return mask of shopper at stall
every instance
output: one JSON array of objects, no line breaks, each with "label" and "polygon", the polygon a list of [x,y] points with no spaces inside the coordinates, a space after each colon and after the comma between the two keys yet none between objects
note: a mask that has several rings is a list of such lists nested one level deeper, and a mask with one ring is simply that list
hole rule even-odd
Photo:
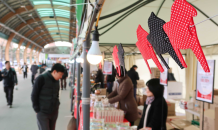
[{"label": "shopper at stall", "polygon": [[120,103],[120,109],[121,109],[126,112],[125,117],[131,124],[132,125],[134,125],[134,120],[135,122],[138,118],[138,113],[136,100],[134,98],[133,91],[133,85],[131,80],[128,75],[125,75],[124,77],[123,73],[120,77],[118,73],[116,75],[117,79],[118,77],[119,87],[115,88],[117,89],[111,93],[108,97],[108,102],[112,104],[118,102]]},{"label": "shopper at stall", "polygon": [[64,63],[65,72],[64,73],[63,77],[61,79],[61,90],[65,89],[66,91],[66,80],[68,76],[68,72],[66,67],[66,63]]},{"label": "shopper at stall", "polygon": [[47,72],[38,76],[35,82],[32,92],[31,96],[32,104],[33,108],[36,113],[37,118],[37,122],[39,130],[55,130],[55,126],[58,115],[58,111],[60,103],[59,100],[59,90],[60,88],[59,79],[61,79],[65,71],[65,70],[64,66],[58,63],[52,67],[51,71],[47,71]]},{"label": "shopper at stall", "polygon": [[138,127],[139,130],[145,130],[143,129],[150,130],[166,130],[166,123],[168,108],[167,109],[167,104],[163,96],[164,90],[164,86],[160,84],[160,80],[155,78],[150,80],[146,83],[147,87],[146,91],[147,93],[147,99],[145,105],[144,103],[144,108],[142,117],[140,123]]},{"label": "shopper at stall", "polygon": [[131,66],[133,67],[127,72],[129,73],[127,73],[130,78],[131,79],[134,86],[134,96],[136,100],[136,96],[137,84],[137,80],[139,80],[139,76],[137,72],[136,71],[138,67],[135,65]]},{"label": "shopper at stall", "polygon": [[1,77],[3,80],[4,91],[6,95],[7,105],[10,107],[8,108],[12,108],[13,96],[13,94],[14,86],[18,84],[16,72],[12,67],[11,69],[10,63],[11,62],[7,61],[5,62],[6,68],[2,70],[1,75]]},{"label": "shopper at stall", "polygon": [[30,69],[32,73],[31,82],[32,80],[32,85],[34,85],[34,82],[35,76],[37,73],[39,68],[36,64],[35,60],[34,63],[31,67]]},{"label": "shopper at stall", "polygon": [[117,71],[113,71],[116,69],[114,69],[114,65],[112,65],[112,74],[111,75],[107,75],[107,92],[110,94],[112,92],[113,84],[114,80],[115,82],[115,75],[116,77],[115,72]]},{"label": "shopper at stall", "polygon": [[23,73],[24,79],[27,78],[27,73],[28,67],[25,62],[24,64],[21,68],[22,71],[23,69]]},{"label": "shopper at stall", "polygon": [[103,80],[104,76],[102,72],[102,69],[99,68],[96,75],[95,79],[95,83],[99,83],[100,81],[101,85],[101,88],[104,88],[104,85]]},{"label": "shopper at stall", "polygon": [[47,64],[42,64],[40,70],[39,74],[40,73],[41,75],[44,71],[45,72],[47,66],[45,65]]}]

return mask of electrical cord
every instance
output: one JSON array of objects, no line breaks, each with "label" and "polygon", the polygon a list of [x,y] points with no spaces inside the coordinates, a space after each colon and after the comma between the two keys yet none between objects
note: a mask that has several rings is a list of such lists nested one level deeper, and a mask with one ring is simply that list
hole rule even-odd
[{"label": "electrical cord", "polygon": [[148,3],[155,1],[153,0],[149,0],[140,5],[134,8],[133,11],[130,12],[120,20],[117,22],[112,26],[108,29],[99,35],[101,36],[107,32],[119,23],[128,16],[132,13],[139,9],[145,5],[150,4]]}]

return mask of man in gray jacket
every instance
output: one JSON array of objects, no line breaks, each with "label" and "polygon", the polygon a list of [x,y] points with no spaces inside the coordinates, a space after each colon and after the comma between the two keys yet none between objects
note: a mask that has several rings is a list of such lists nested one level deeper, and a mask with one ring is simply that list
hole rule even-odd
[{"label": "man in gray jacket", "polygon": [[32,85],[34,85],[34,82],[35,76],[37,73],[39,68],[36,64],[35,60],[34,63],[31,67],[30,69],[32,73],[31,82],[32,80]]}]

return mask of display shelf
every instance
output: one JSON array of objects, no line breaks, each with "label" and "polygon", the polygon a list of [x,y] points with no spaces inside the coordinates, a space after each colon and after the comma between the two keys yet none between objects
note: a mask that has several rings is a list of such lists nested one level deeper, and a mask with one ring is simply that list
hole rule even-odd
[{"label": "display shelf", "polygon": [[200,113],[194,111],[189,109],[186,109],[185,111],[197,116],[200,117]]}]

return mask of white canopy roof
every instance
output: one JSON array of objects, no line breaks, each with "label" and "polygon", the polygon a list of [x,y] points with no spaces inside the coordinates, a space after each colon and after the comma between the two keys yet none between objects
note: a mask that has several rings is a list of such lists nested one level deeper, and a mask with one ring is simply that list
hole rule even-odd
[{"label": "white canopy roof", "polygon": [[[173,0],[147,0],[149,3],[133,12],[121,21],[100,37],[100,43],[116,43],[131,44],[135,44],[137,40],[136,34],[136,30],[139,24],[149,33],[148,24],[148,19],[152,11],[153,11],[156,15],[160,7],[160,10],[157,17],[159,17],[167,22],[170,20],[171,11],[171,7],[173,3]],[[212,18],[213,22],[209,20],[200,24],[196,26],[197,30],[198,37],[202,46],[204,46],[218,43],[218,17]],[[194,17],[195,24],[204,20],[208,18],[203,14],[206,14],[209,18],[217,14],[218,14],[218,0],[186,0],[190,3],[194,5],[198,13],[197,17]],[[136,0],[105,0],[101,15],[101,18],[108,15],[118,11],[138,1]],[[118,14],[99,21],[98,29],[106,25],[114,20],[118,18],[133,8],[139,5],[144,2],[146,2],[146,0],[139,0],[142,1],[133,7],[130,7],[126,10]],[[100,34],[107,30],[117,22],[117,21],[112,24],[98,31]],[[118,21],[122,19],[121,17]]]}]

